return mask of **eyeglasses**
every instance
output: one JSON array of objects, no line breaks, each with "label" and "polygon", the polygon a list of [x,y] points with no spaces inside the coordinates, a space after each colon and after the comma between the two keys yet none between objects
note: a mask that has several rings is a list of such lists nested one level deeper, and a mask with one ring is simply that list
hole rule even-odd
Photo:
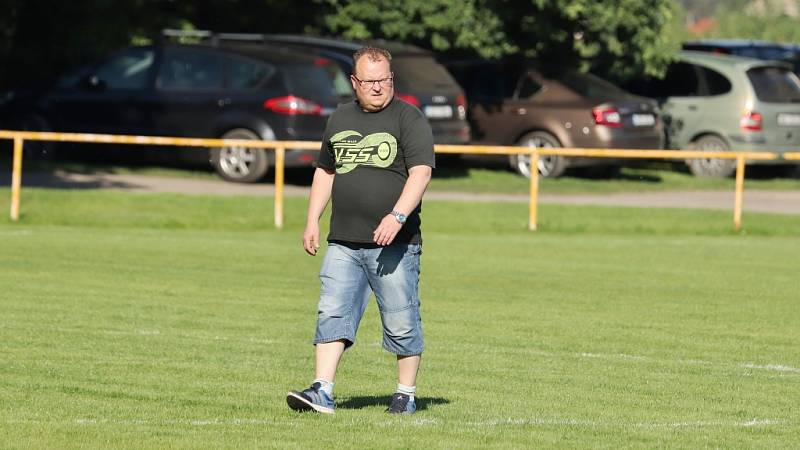
[{"label": "eyeglasses", "polygon": [[364,89],[373,88],[376,83],[383,87],[388,88],[392,86],[393,82],[393,76],[381,79],[373,80],[362,80],[352,74],[352,77],[358,84],[360,88]]}]

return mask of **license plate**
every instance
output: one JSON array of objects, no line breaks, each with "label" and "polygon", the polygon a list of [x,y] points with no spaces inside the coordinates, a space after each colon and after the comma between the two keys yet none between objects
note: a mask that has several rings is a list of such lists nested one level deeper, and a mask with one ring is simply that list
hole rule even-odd
[{"label": "license plate", "polygon": [[783,126],[788,126],[795,127],[800,126],[800,114],[780,113],[777,117],[777,121],[778,125]]},{"label": "license plate", "polygon": [[632,114],[632,121],[634,126],[651,126],[655,124],[655,119],[654,115],[650,114]]},{"label": "license plate", "polygon": [[429,105],[424,107],[424,112],[427,117],[432,118],[451,118],[453,115],[453,108],[449,105]]}]

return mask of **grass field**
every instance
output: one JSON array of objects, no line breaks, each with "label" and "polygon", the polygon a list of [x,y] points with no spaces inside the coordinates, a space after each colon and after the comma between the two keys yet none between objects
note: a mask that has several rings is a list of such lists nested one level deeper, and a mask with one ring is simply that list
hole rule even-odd
[{"label": "grass field", "polygon": [[388,417],[383,411],[396,384],[393,358],[380,348],[380,327],[374,303],[368,308],[356,346],[346,354],[336,382],[337,414],[333,417],[291,413],[285,405],[285,392],[307,386],[313,374],[312,345],[320,258],[306,257],[299,243],[305,200],[287,198],[285,231],[272,230],[271,199],[198,197],[90,191],[23,190],[22,222],[8,223],[8,189],[0,189],[0,447],[6,448],[722,448],[796,448],[800,438],[800,315],[797,274],[800,234],[797,217],[746,213],[744,232],[732,233],[729,212],[541,205],[539,233],[526,232],[526,204],[424,203],[425,244],[421,293],[427,345],[418,385],[420,412],[410,417]]}]

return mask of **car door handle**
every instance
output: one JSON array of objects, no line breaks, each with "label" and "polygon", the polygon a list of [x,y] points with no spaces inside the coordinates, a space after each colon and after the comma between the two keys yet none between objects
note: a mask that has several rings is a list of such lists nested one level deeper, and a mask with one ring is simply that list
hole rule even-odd
[{"label": "car door handle", "polygon": [[690,111],[697,111],[697,109],[698,109],[696,105],[689,105],[688,108]]},{"label": "car door handle", "polygon": [[527,114],[527,110],[524,108],[518,108],[515,110],[515,114],[519,115],[523,115]]}]

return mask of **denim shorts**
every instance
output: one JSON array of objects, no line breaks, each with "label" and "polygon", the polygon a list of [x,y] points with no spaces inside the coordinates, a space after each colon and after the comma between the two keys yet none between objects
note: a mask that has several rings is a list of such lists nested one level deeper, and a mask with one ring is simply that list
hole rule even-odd
[{"label": "denim shorts", "polygon": [[423,339],[418,291],[420,268],[421,245],[404,243],[374,248],[353,248],[334,242],[330,242],[320,270],[321,289],[316,332],[314,344],[344,340],[347,348],[354,344],[359,324],[371,293],[375,293],[383,328],[383,347],[389,352],[404,356],[421,354],[423,350]]}]

